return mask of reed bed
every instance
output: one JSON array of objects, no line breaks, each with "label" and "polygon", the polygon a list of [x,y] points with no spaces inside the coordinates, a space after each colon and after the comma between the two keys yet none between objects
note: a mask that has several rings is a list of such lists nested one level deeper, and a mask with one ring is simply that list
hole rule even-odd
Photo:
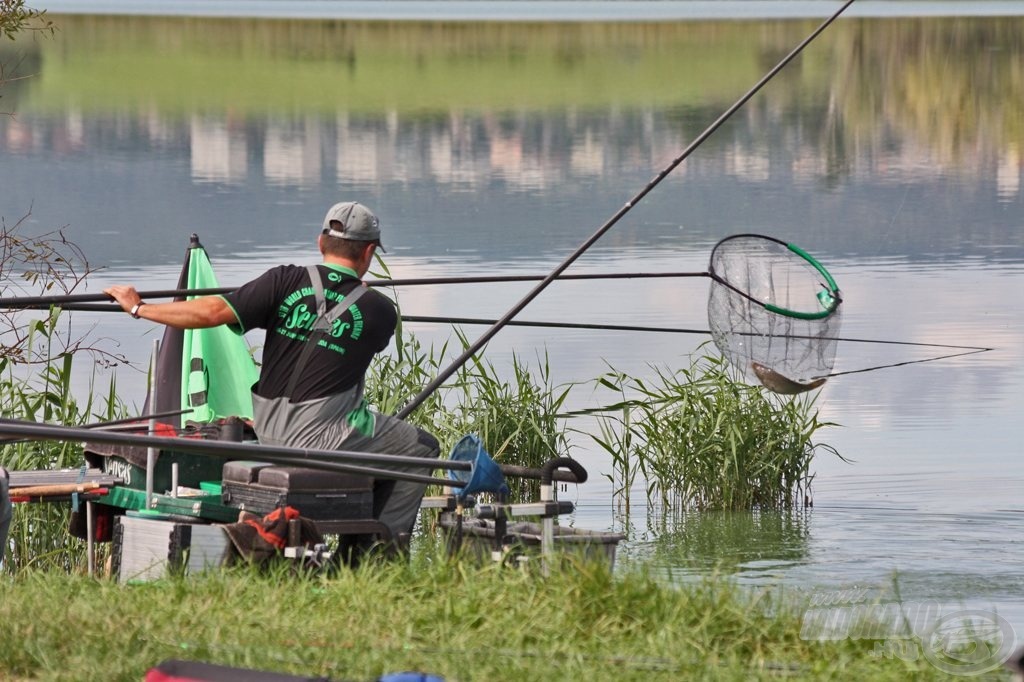
[{"label": "reed bed", "polygon": [[[103,398],[98,400],[92,390],[82,403],[72,398],[70,386],[74,355],[65,352],[43,366],[34,374],[25,374],[4,361],[0,383],[0,413],[3,417],[38,422],[79,425],[95,420],[107,420],[122,416],[123,408],[116,396],[116,383],[112,380]],[[7,547],[0,548],[6,570],[15,570],[30,566],[58,570],[62,572],[83,570],[86,561],[81,541],[69,536],[68,529],[72,511],[68,504],[22,504],[14,516]],[[4,443],[0,448],[0,465],[10,470],[71,469],[81,467],[84,460],[81,444],[73,442],[29,441]]]},{"label": "reed bed", "polygon": [[639,480],[645,484],[648,501],[665,511],[778,509],[813,505],[811,461],[819,449],[838,455],[834,448],[811,441],[820,428],[832,425],[819,419],[812,397],[781,399],[762,388],[737,381],[722,357],[706,355],[693,358],[689,366],[675,371],[654,368],[655,380],[643,380],[612,370],[596,381],[599,388],[614,392],[614,402],[590,412],[600,412],[598,433],[591,438],[612,457],[618,494],[628,500],[629,491]]},{"label": "reed bed", "polygon": [[[546,357],[539,359],[535,368],[514,355],[510,378],[504,378],[501,371],[484,358],[474,357],[456,373],[453,380],[430,396],[410,417],[413,422],[433,433],[448,449],[469,432],[479,435],[491,456],[498,462],[529,467],[539,467],[551,458],[567,456],[570,450],[565,419],[560,413],[571,387],[556,387],[552,384],[549,364]],[[426,351],[413,334],[405,334],[395,355],[382,357],[372,366],[367,383],[367,399],[383,413],[395,413],[434,378],[447,361],[448,345]],[[536,498],[536,484],[520,479],[509,481],[512,500],[523,500]],[[460,352],[469,345],[467,339],[459,334]]]},{"label": "reed bed", "polygon": [[246,668],[348,680],[374,680],[384,673],[411,670],[436,674],[450,680],[742,680],[809,679],[918,680],[949,679],[921,658],[907,661],[875,655],[875,642],[857,638],[819,642],[800,638],[803,604],[798,595],[743,590],[727,580],[715,577],[673,589],[636,570],[612,575],[602,563],[570,562],[545,576],[533,571],[452,562],[428,550],[406,564],[370,564],[332,576],[297,576],[285,566],[261,573],[245,567],[133,585],[30,570],[0,580],[0,641],[18,645],[0,647],[0,679],[139,680],[148,668],[168,658],[184,658]]}]

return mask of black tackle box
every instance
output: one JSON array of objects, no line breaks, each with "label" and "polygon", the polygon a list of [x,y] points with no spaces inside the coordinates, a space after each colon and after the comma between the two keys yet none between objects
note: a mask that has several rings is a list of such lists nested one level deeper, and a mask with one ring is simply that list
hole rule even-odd
[{"label": "black tackle box", "polygon": [[265,463],[245,461],[232,461],[224,464],[222,475],[222,501],[227,506],[263,515],[281,506],[292,506],[303,516],[315,520],[367,519],[372,517],[373,481],[371,477],[287,466],[276,466]]}]

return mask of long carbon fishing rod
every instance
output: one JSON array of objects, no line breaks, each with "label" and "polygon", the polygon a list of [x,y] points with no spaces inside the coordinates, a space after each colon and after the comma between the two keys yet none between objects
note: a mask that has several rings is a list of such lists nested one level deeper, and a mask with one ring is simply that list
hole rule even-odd
[{"label": "long carbon fishing rod", "polygon": [[462,461],[435,460],[368,453],[297,448],[175,437],[139,435],[58,425],[41,424],[0,418],[0,434],[35,439],[93,442],[115,445],[126,445],[189,452],[228,459],[249,459],[277,464],[300,465],[322,470],[439,485],[451,485],[451,481],[415,473],[357,465],[356,462],[402,466],[458,470],[471,470],[471,463]]},{"label": "long carbon fishing rod", "polygon": [[[710,335],[711,331],[707,329],[624,325],[544,321],[511,320],[506,325],[528,327],[593,330],[603,331],[641,332]],[[894,345],[980,352],[994,350],[989,347],[906,341],[847,337],[816,337],[817,340],[856,343]],[[494,325],[498,320],[480,318],[429,316],[402,315],[403,322],[422,323],[435,323],[457,325]],[[776,338],[810,338],[797,335],[775,335]]]},{"label": "long carbon fishing rod", "polygon": [[700,134],[688,146],[633,197],[628,201],[592,235],[556,267],[538,284],[445,369],[416,396],[395,415],[400,418],[408,416],[468,360],[472,357],[503,327],[508,323],[553,281],[595,243],[709,137],[822,32],[838,18],[855,0],[846,0],[834,14],[829,17]]},{"label": "long carbon fishing rod", "polygon": [[[104,293],[0,298],[0,309],[47,309],[53,305],[68,310],[111,311],[122,311],[118,305],[101,305],[112,298]],[[458,276],[363,280],[365,285],[371,287],[394,287],[460,284],[505,283],[542,281],[547,275],[535,274],[509,275]],[[705,277],[710,275],[706,272],[632,272],[628,273],[595,273],[562,275],[559,280],[595,280]],[[234,291],[239,287],[220,287],[214,288],[176,289],[139,291],[140,298],[147,299],[173,298],[193,296],[224,295]]]},{"label": "long carbon fishing rod", "polygon": [[[123,418],[114,420],[93,423],[84,425],[80,428],[93,429],[117,429],[120,427],[127,427],[139,422],[146,420],[177,416],[193,412],[191,408],[187,409],[170,411],[149,414],[136,417]],[[24,441],[7,438],[0,438],[0,444],[16,444]]]},{"label": "long carbon fishing rod", "polygon": [[[160,436],[122,433],[94,428],[47,424],[0,418],[0,434],[20,437],[27,440],[51,440],[78,441],[182,451],[229,459],[249,459],[277,464],[296,465],[323,470],[445,486],[453,484],[450,480],[395,470],[387,467],[434,469],[458,471],[472,471],[473,462],[439,459],[431,459],[387,454],[340,450],[325,450],[222,441],[216,441],[176,436]],[[512,477],[542,479],[544,474],[541,469],[513,465],[497,464],[502,473]],[[570,483],[583,482],[571,471],[559,469],[553,472],[551,479]],[[363,464],[379,465],[387,468],[370,467]]]},{"label": "long carbon fishing rod", "polygon": [[[993,347],[985,347],[919,342],[843,337],[813,337],[818,340],[851,343],[879,344],[952,350],[956,352],[920,359],[903,361],[864,368],[831,373],[814,379],[848,375],[935,361],[992,351]],[[508,326],[614,331],[672,333],[711,335],[711,331],[707,329],[676,328],[554,322],[513,320],[508,322]],[[425,316],[401,316],[404,322],[417,322],[455,324],[494,324],[494,320],[470,318],[436,317]],[[807,338],[797,335],[781,335],[775,338]]]},{"label": "long carbon fishing rod", "polygon": [[[648,327],[640,325],[612,325],[592,323],[549,322],[536,319],[511,319],[506,325],[510,327],[530,327],[554,329],[581,329],[602,332],[648,332],[656,334],[688,334],[711,335],[711,330],[681,327]],[[869,343],[899,346],[910,346],[922,348],[944,348],[952,350],[965,350],[973,352],[993,350],[990,346],[970,346],[945,343],[930,343],[923,341],[897,341],[890,339],[865,339],[853,337],[840,336],[838,337],[814,337],[822,341],[842,341],[848,343]],[[401,315],[402,322],[444,325],[476,325],[487,326],[499,324],[497,319],[485,317],[459,317],[436,315]],[[121,306],[114,303],[72,303],[62,306],[64,310],[99,312],[123,312]],[[640,276],[694,276],[707,273],[686,272],[666,273],[633,273]],[[605,275],[585,275],[574,279],[597,279]],[[778,338],[803,338],[798,336],[781,336]],[[524,275],[539,278],[544,275]],[[494,279],[493,282],[503,282],[503,279]],[[563,276],[562,280],[570,279],[570,276]],[[460,278],[452,278],[461,282]]]}]

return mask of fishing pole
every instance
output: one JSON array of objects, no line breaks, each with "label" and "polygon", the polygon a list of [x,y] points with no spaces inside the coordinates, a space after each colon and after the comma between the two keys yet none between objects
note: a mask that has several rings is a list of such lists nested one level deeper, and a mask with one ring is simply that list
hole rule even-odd
[{"label": "fishing pole", "polygon": [[[0,298],[0,309],[47,309],[52,306],[61,307],[67,310],[122,311],[117,305],[106,305],[91,307],[86,304],[102,304],[113,300],[105,293],[4,298]],[[540,274],[457,276],[363,280],[367,287],[393,287],[459,284],[506,283],[541,281],[547,276]],[[627,273],[592,273],[563,275],[559,280],[599,280],[702,277],[710,276],[708,272],[631,272]],[[218,287],[212,288],[174,289],[143,291],[138,292],[142,299],[173,298],[229,294],[239,287]]]},{"label": "fishing pole", "polygon": [[[203,440],[199,438],[159,436],[123,433],[80,427],[45,424],[0,418],[0,433],[38,440],[46,439],[102,443],[190,452],[228,459],[249,459],[277,464],[306,466],[331,471],[445,486],[451,486],[453,481],[404,472],[345,463],[346,462],[372,464],[388,467],[409,467],[458,471],[472,471],[474,463],[467,461],[432,459],[377,453],[299,448],[240,442]],[[535,479],[543,479],[544,473],[541,469],[499,464],[498,468],[507,476]],[[572,483],[583,483],[586,475],[578,476],[571,471],[555,469],[552,479]]]},{"label": "fishing pole", "polygon": [[[135,417],[124,418],[87,424],[83,425],[81,428],[92,429],[116,429],[133,426],[136,422],[140,422],[146,420],[177,416],[193,412],[192,408],[187,409],[161,412]],[[0,438],[0,444],[6,445],[13,444],[17,444],[25,441],[20,439]],[[144,428],[148,428],[147,424]]]},{"label": "fishing pole", "polygon": [[[814,379],[828,379],[839,376],[868,372],[883,369],[936,361],[992,351],[995,348],[949,344],[843,337],[816,337],[817,340],[850,343],[879,344],[954,350],[958,352],[852,370],[847,370],[814,377]],[[508,326],[609,331],[672,333],[711,335],[711,331],[707,329],[673,328],[598,324],[514,320],[509,322]],[[420,316],[402,316],[403,321],[408,322],[487,325],[494,324],[495,320],[471,318]],[[779,335],[774,338],[806,338],[799,335]],[[755,336],[752,332],[739,334]]]},{"label": "fishing pole", "polygon": [[643,188],[612,215],[609,219],[557,266],[541,281],[447,367],[443,370],[400,410],[395,414],[399,418],[405,418],[418,407],[466,362],[472,357],[499,331],[505,326],[565,270],[581,256],[693,152],[822,32],[838,18],[855,0],[846,0],[835,13],[831,15],[702,132]]},{"label": "fishing pole", "polygon": [[[546,321],[513,320],[506,323],[511,326],[609,331],[666,333],[708,335],[712,333],[710,329],[663,327]],[[822,341],[830,341],[854,343],[895,345],[969,351],[970,353],[995,350],[990,347],[986,347],[920,342],[847,337],[824,337],[813,337]],[[498,320],[481,318],[402,315],[403,322],[426,323],[480,325],[494,325]],[[776,335],[776,338],[807,338],[801,335]]]},{"label": "fishing pole", "polygon": [[[710,329],[632,325],[524,320],[509,320],[507,326],[625,332],[666,333],[702,335],[708,335],[712,333]],[[815,337],[821,340],[854,343],[894,345],[970,351],[977,352],[995,350],[990,347],[850,337]],[[492,318],[481,318],[446,316],[401,315],[402,322],[436,324],[465,325],[494,325],[499,321]],[[123,312],[122,308],[115,304],[81,303],[64,306],[64,310],[73,311],[106,312]],[[693,276],[698,273],[645,273],[638,276]],[[779,338],[804,338],[798,335],[778,335]],[[596,274],[593,278],[604,277]]]},{"label": "fishing pole", "polygon": [[433,460],[366,453],[293,448],[191,438],[138,435],[67,426],[42,424],[0,418],[0,433],[40,440],[76,441],[155,448],[162,450],[182,451],[227,459],[248,459],[276,464],[295,464],[301,462],[302,466],[328,471],[445,486],[453,484],[450,480],[412,473],[344,463],[336,460],[343,458],[353,462],[385,463],[389,465],[460,470],[472,469],[472,462]]}]

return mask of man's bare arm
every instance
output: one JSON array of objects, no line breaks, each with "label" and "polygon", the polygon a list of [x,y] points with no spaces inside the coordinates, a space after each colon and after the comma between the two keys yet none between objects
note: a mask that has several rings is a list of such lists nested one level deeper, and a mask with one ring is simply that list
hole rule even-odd
[{"label": "man's bare arm", "polygon": [[113,297],[124,310],[130,313],[134,310],[137,317],[181,329],[207,328],[225,324],[234,324],[238,321],[232,308],[219,296],[200,297],[189,301],[158,303],[144,303],[134,287],[125,285],[115,285],[103,291]]}]

